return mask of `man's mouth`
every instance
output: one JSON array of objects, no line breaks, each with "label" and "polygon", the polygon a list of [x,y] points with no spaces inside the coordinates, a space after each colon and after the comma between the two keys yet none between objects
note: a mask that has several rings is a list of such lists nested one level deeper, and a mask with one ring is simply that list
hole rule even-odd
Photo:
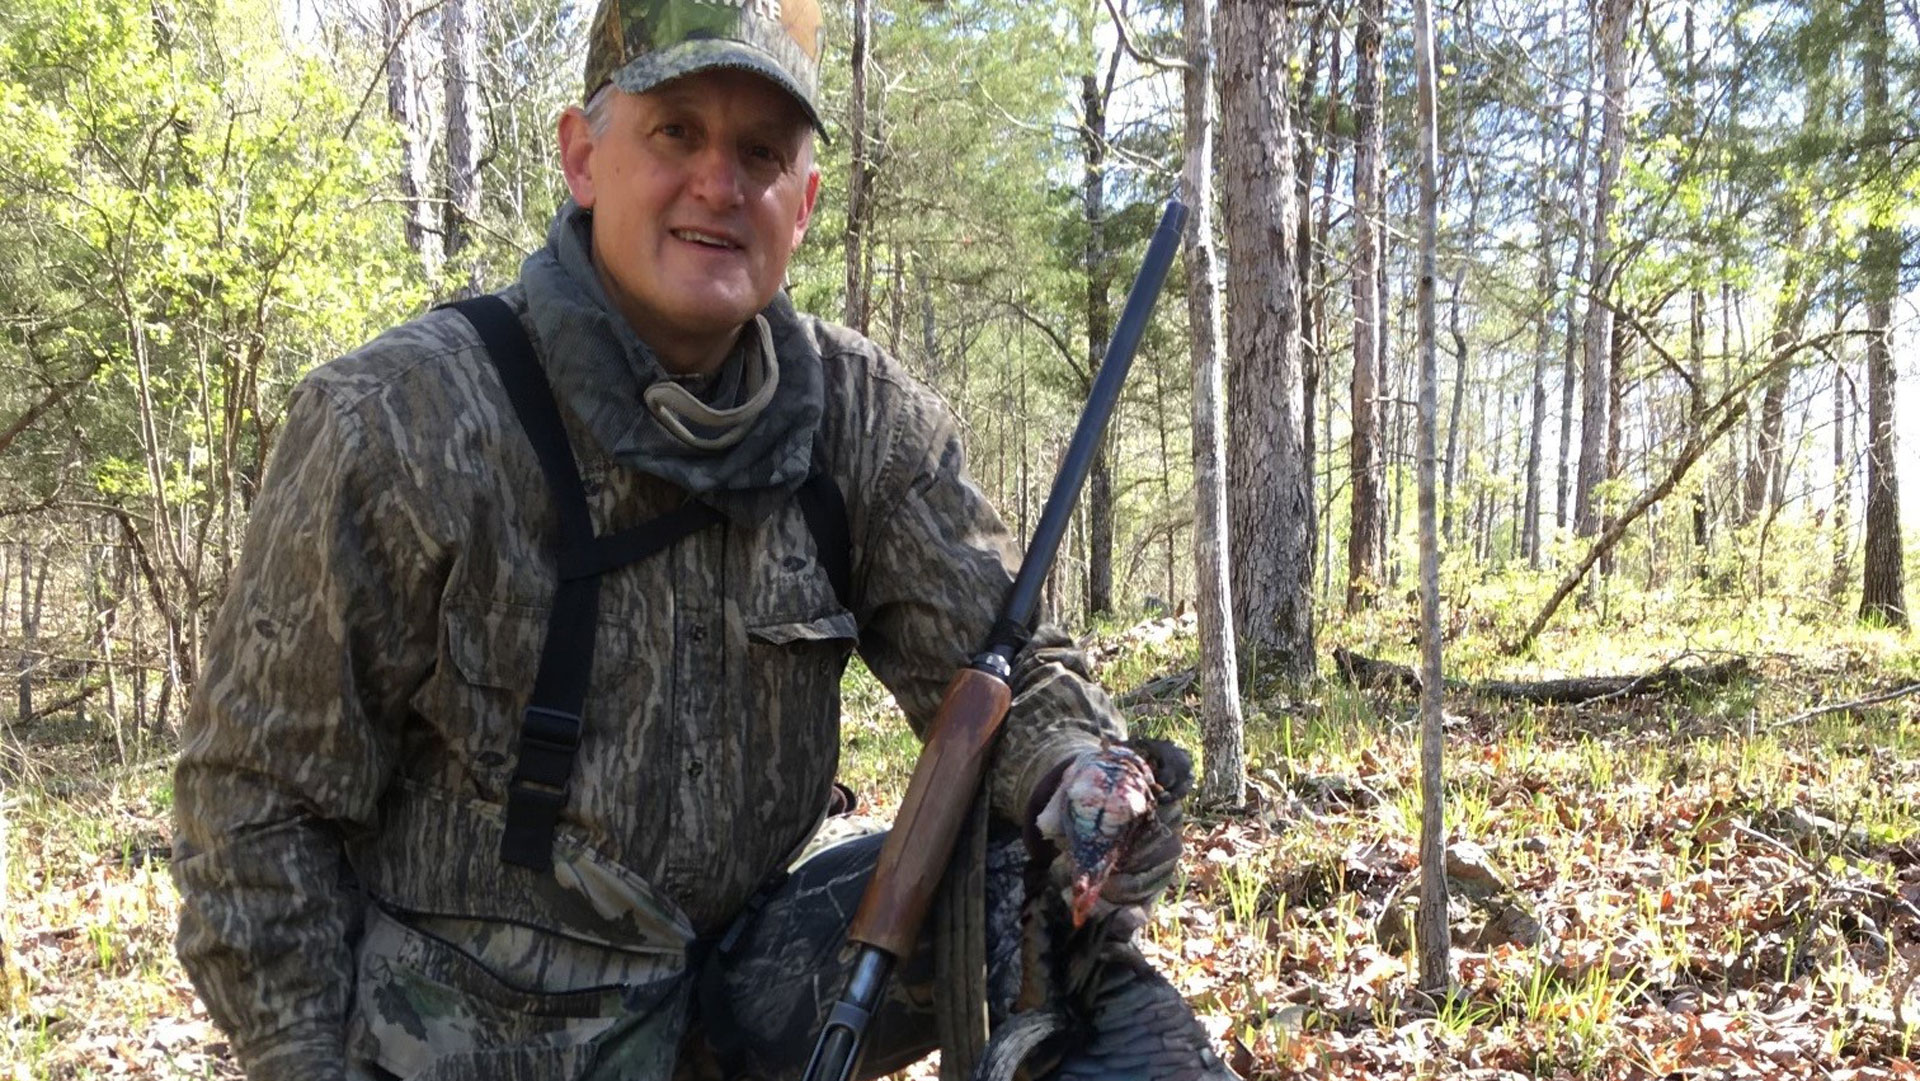
[{"label": "man's mouth", "polygon": [[719,250],[738,250],[741,245],[724,235],[693,229],[680,228],[671,230],[671,235],[680,240]]}]

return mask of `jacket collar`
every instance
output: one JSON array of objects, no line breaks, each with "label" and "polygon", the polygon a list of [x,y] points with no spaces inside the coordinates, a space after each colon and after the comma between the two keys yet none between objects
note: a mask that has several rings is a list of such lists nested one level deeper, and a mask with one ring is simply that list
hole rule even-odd
[{"label": "jacket collar", "polygon": [[[783,290],[762,310],[777,357],[778,382],[767,403],[740,438],[728,446],[703,448],[686,442],[655,419],[644,401],[647,388],[669,379],[650,348],[638,338],[608,300],[591,260],[591,213],[568,200],[554,217],[546,246],[523,261],[521,276],[541,357],[559,404],[578,418],[603,452],[619,463],[673,483],[741,522],[758,522],[782,505],[810,472],[814,437],[824,408],[824,382],[819,354]],[[746,333],[705,391],[709,404],[721,409],[734,406],[743,386],[754,384],[741,373],[758,366],[762,335]]]}]

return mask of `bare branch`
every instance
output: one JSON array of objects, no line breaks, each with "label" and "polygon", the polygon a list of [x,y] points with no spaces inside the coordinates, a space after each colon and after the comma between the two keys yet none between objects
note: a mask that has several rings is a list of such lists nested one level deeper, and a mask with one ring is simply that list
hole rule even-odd
[{"label": "bare branch", "polygon": [[1148,53],[1135,43],[1134,33],[1122,12],[1118,8],[1114,0],[1103,0],[1116,30],[1122,50],[1137,62],[1164,70],[1186,70],[1188,66],[1185,61],[1178,58],[1164,57]]}]

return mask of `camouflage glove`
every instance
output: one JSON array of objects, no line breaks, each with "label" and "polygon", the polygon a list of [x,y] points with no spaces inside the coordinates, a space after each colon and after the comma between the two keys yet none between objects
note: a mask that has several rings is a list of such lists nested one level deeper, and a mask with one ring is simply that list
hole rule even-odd
[{"label": "camouflage glove", "polygon": [[1035,857],[1053,860],[1053,878],[1064,881],[1064,891],[1076,928],[1091,918],[1103,918],[1119,910],[1132,910],[1127,922],[1135,926],[1145,921],[1145,910],[1172,882],[1182,851],[1183,800],[1191,784],[1191,759],[1181,748],[1161,740],[1137,740],[1085,752],[1058,765],[1036,790],[1028,848]]}]

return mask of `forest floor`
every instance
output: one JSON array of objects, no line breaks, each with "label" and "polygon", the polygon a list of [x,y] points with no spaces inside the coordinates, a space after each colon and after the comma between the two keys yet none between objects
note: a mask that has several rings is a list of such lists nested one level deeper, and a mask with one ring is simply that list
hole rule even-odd
[{"label": "forest floor", "polygon": [[[1920,681],[1917,640],[1776,614],[1614,612],[1603,629],[1579,614],[1520,660],[1501,659],[1470,612],[1451,621],[1450,673],[1518,678],[1643,672],[1679,658],[1749,657],[1754,676],[1716,691],[1548,708],[1449,699],[1446,816],[1462,867],[1454,918],[1454,998],[1438,1001],[1419,992],[1406,914],[1418,882],[1417,728],[1411,699],[1324,683],[1249,700],[1250,806],[1189,817],[1185,874],[1142,934],[1143,948],[1188,996],[1227,1059],[1247,1078],[1825,1078],[1920,1078],[1920,784],[1920,695],[1799,720],[1798,713]],[[172,955],[178,903],[168,872],[170,784],[165,748],[123,752],[95,725],[49,717],[3,737],[4,943],[12,957],[0,1015],[0,1079],[238,1077],[229,1054]],[[1125,698],[1136,732],[1198,744],[1193,691],[1166,677],[1193,665],[1192,621],[1164,618],[1098,634],[1091,646],[1106,683]],[[857,664],[847,679],[846,776],[884,812],[897,801],[914,749],[884,693]],[[1322,628],[1321,643],[1412,662],[1412,616],[1403,609]]]}]

